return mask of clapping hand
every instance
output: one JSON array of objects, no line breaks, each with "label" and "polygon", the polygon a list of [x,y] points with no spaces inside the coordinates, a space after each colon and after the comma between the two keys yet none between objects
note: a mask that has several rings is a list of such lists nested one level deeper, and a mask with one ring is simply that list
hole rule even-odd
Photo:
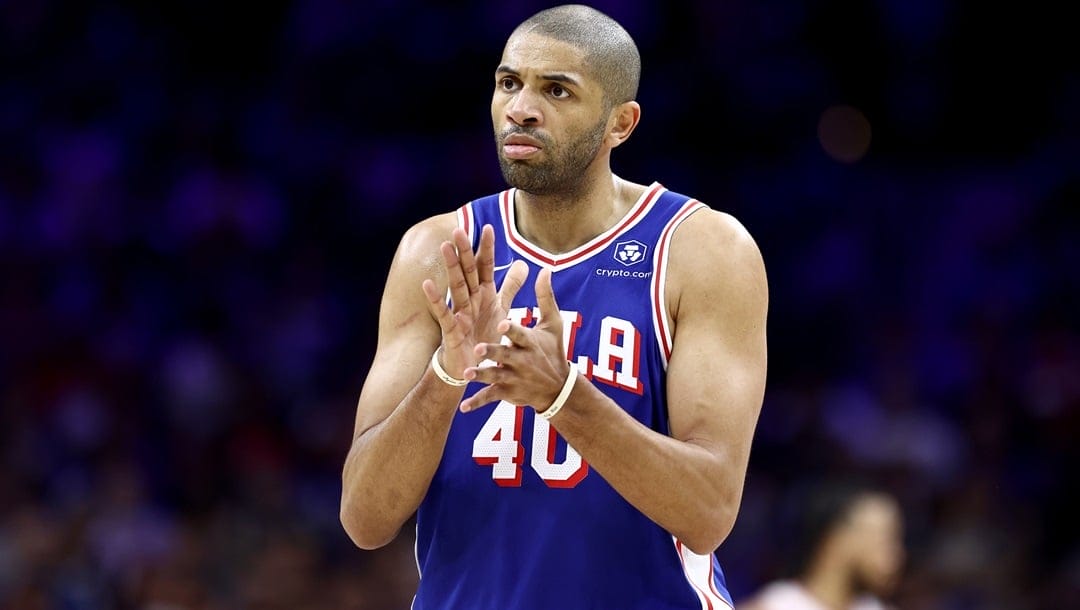
[{"label": "clapping hand", "polygon": [[447,306],[444,293],[440,293],[435,281],[427,278],[421,285],[427,298],[429,310],[438,322],[442,333],[440,364],[448,374],[457,378],[463,378],[467,368],[476,366],[483,358],[475,351],[478,345],[497,342],[504,332],[498,329],[506,319],[511,303],[527,277],[528,267],[524,261],[515,261],[506,274],[500,289],[496,290],[494,279],[494,230],[489,224],[482,228],[479,246],[474,254],[465,230],[455,228],[449,241],[445,241],[439,246],[446,269],[451,304]]}]

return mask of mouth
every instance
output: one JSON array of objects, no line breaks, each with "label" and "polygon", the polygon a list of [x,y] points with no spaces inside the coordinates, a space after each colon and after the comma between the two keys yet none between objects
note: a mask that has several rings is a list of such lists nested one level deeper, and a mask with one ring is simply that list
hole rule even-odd
[{"label": "mouth", "polygon": [[539,147],[531,145],[511,144],[504,144],[503,149],[504,155],[509,159],[525,159],[533,156],[541,150]]},{"label": "mouth", "polygon": [[509,159],[525,159],[533,156],[539,153],[542,148],[542,144],[538,139],[522,134],[514,134],[504,138],[502,146],[504,155]]}]

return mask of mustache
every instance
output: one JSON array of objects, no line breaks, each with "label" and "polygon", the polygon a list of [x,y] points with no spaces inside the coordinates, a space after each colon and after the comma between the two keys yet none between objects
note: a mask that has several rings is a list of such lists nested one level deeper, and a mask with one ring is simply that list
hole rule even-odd
[{"label": "mustache", "polygon": [[512,126],[498,133],[498,141],[501,142],[511,135],[525,135],[537,139],[546,146],[550,144],[550,140],[545,134],[534,128],[527,128],[519,126]]}]

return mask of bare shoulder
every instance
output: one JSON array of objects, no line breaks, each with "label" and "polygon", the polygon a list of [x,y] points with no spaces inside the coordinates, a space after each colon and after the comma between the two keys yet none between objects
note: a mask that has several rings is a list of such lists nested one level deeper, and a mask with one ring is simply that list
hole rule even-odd
[{"label": "bare shoulder", "polygon": [[694,253],[691,257],[679,256],[679,266],[698,264],[711,266],[724,263],[724,258],[738,264],[744,257],[761,258],[755,241],[747,229],[732,215],[707,208],[690,215],[674,233],[672,244],[672,256]]},{"label": "bare shoulder", "polygon": [[442,269],[442,261],[439,251],[440,244],[449,239],[453,230],[458,225],[455,212],[449,212],[427,218],[415,224],[406,231],[400,241],[395,258],[394,264],[406,263],[413,267],[418,266],[427,273],[437,269]]},{"label": "bare shoulder", "polygon": [[677,229],[672,239],[668,278],[667,294],[671,315],[677,319],[681,307],[689,296],[696,295],[714,303],[719,301],[732,304],[733,299],[754,309],[763,308],[767,305],[767,283],[764,264],[757,244],[747,229],[734,216],[711,209],[703,209],[688,217]]},{"label": "bare shoulder", "polygon": [[428,335],[438,329],[427,309],[426,301],[420,286],[425,279],[432,279],[444,291],[446,287],[446,273],[439,245],[451,238],[451,233],[458,223],[453,212],[430,217],[414,225],[404,233],[396,250],[383,293],[380,311],[380,348],[407,335],[410,328]]},{"label": "bare shoulder", "polygon": [[387,278],[380,306],[378,341],[375,355],[362,391],[358,406],[354,434],[358,436],[388,416],[421,376],[432,353],[441,339],[438,324],[429,311],[421,285],[425,279],[435,280],[445,291],[446,274],[440,253],[440,244],[449,239],[456,224],[455,213],[449,213],[430,217],[409,228],[401,238]]}]

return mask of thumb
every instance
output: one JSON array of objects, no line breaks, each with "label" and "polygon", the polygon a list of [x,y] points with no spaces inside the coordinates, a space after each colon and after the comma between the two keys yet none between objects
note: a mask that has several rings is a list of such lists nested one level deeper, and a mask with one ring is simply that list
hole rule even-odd
[{"label": "thumb", "polygon": [[548,267],[540,271],[535,282],[534,289],[537,301],[540,311],[541,323],[546,322],[561,330],[562,324],[559,310],[552,287],[552,272]]},{"label": "thumb", "polygon": [[509,309],[516,295],[524,283],[528,275],[528,265],[524,262],[520,260],[515,260],[504,278],[499,293],[499,301],[505,309]]}]

